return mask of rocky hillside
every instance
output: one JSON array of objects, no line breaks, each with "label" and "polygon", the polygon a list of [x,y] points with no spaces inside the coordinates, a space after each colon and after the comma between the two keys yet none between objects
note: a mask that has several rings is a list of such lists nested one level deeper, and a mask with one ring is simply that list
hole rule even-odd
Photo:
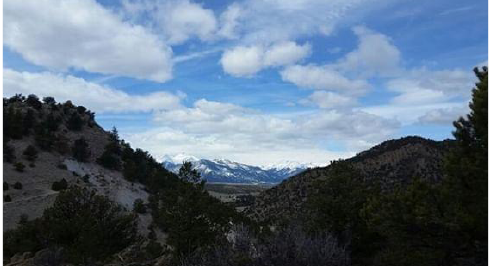
[{"label": "rocky hillside", "polygon": [[[451,141],[447,140],[439,142],[418,137],[411,136],[395,140],[386,141],[347,160],[359,174],[358,178],[368,182],[374,180],[379,182],[386,189],[397,184],[405,184],[411,181],[414,176],[433,182],[437,182],[443,178],[443,159],[450,146]],[[315,190],[314,181],[324,179],[328,176],[329,166],[307,170],[282,182],[281,184],[262,193],[256,199],[255,204],[246,210],[247,214],[258,221],[276,220],[285,217],[292,217],[300,213],[302,205]]]},{"label": "rocky hillside", "polygon": [[[95,161],[102,155],[105,146],[109,143],[110,135],[95,122],[93,113],[80,106],[74,106],[71,102],[61,103],[48,102],[43,104],[35,98],[19,96],[4,100],[4,185],[4,217],[3,226],[4,231],[16,227],[17,223],[22,215],[27,215],[29,219],[40,217],[45,209],[51,206],[59,192],[53,188],[53,183],[65,180],[68,186],[75,184],[82,187],[88,187],[118,203],[128,210],[132,210],[135,199],[141,199],[147,203],[148,194],[143,185],[130,182],[123,178],[121,171],[108,170]],[[76,141],[83,138],[87,145],[87,156],[83,163],[75,159],[72,152]],[[141,235],[147,235],[147,228],[151,221],[150,214],[142,214],[138,216]],[[32,154],[26,153],[28,147],[33,150]]]}]

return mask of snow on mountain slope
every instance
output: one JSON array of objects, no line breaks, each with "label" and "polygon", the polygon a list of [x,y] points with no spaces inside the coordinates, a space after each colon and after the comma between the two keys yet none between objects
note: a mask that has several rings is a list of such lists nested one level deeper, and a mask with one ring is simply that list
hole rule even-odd
[{"label": "snow on mountain slope", "polygon": [[166,156],[162,158],[164,167],[173,172],[177,173],[182,164],[183,161],[190,161],[193,165],[201,174],[203,178],[210,182],[237,183],[279,183],[283,180],[289,177],[299,173],[309,168],[315,166],[310,164],[303,164],[289,161],[276,165],[264,167],[247,165],[235,162],[225,159],[218,159],[212,160],[202,159],[198,159],[192,156],[179,154],[175,156]]}]

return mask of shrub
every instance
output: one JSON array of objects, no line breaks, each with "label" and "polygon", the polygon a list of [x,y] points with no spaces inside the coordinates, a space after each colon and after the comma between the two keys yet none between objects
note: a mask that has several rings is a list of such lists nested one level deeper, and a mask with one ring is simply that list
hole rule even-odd
[{"label": "shrub", "polygon": [[163,248],[160,243],[157,242],[153,240],[150,240],[148,244],[145,246],[145,250],[149,257],[153,259],[158,257],[162,254],[163,250]]},{"label": "shrub", "polygon": [[89,178],[90,178],[88,174],[87,174],[82,177],[82,178],[85,183],[89,183]]},{"label": "shrub", "polygon": [[19,172],[23,172],[25,168],[25,166],[22,162],[18,162],[14,164],[15,170]]},{"label": "shrub", "polygon": [[23,187],[22,183],[18,182],[14,183],[13,187],[14,189],[21,190]]},{"label": "shrub", "polygon": [[61,192],[56,199],[52,207],[46,209],[42,217],[43,222],[46,226],[45,231],[57,245],[66,249],[67,259],[75,264],[80,263],[88,259],[101,260],[125,248],[135,240],[137,233],[137,226],[134,214],[125,214],[120,206],[103,196],[97,195],[92,191],[85,188],[73,187],[69,189]]},{"label": "shrub", "polygon": [[134,212],[141,214],[147,213],[146,212],[146,208],[142,199],[136,199],[134,202],[133,208]]},{"label": "shrub", "polygon": [[5,143],[3,153],[5,163],[6,162],[11,163],[15,160],[15,156],[14,149],[12,146]]},{"label": "shrub", "polygon": [[5,191],[9,190],[9,185],[5,180],[3,183],[3,191]]},{"label": "shrub", "polygon": [[42,108],[42,104],[39,100],[39,99],[36,95],[32,94],[31,94],[29,95],[28,96],[26,102],[28,105],[38,110]]},{"label": "shrub", "polygon": [[59,181],[55,181],[52,186],[52,190],[57,191],[61,191],[67,189],[68,185],[67,181],[64,178]]},{"label": "shrub", "polygon": [[48,105],[52,105],[56,104],[56,102],[54,98],[52,97],[47,96],[49,97],[44,97],[43,100],[44,103]]},{"label": "shrub", "polygon": [[12,200],[10,195],[5,195],[4,198],[4,202],[11,202]]},{"label": "shrub", "polygon": [[67,170],[67,168],[66,164],[62,163],[59,163],[57,166],[58,168],[63,170]]},{"label": "shrub", "polygon": [[38,152],[36,148],[34,146],[30,145],[24,150],[23,154],[26,159],[30,161],[35,161],[35,160],[38,156]]},{"label": "shrub", "polygon": [[81,139],[76,140],[72,148],[73,157],[77,160],[83,162],[85,162],[88,158],[90,154],[88,147],[88,144],[84,138],[79,138]]},{"label": "shrub", "polygon": [[78,106],[77,108],[77,112],[80,114],[84,114],[85,113],[87,109],[83,106]]},{"label": "shrub", "polygon": [[77,113],[72,113],[71,117],[68,119],[67,124],[67,128],[70,130],[75,131],[79,131],[82,129],[83,125],[83,121],[79,114]]}]

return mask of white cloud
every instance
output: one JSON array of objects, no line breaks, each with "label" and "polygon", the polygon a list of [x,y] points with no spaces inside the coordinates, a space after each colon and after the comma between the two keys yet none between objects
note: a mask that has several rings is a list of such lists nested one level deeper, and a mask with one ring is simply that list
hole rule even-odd
[{"label": "white cloud", "polygon": [[[159,156],[166,154],[176,154],[182,152],[200,157],[222,157],[248,163],[259,163],[278,162],[284,158],[302,161],[329,162],[331,153],[319,144],[329,141],[343,143],[347,148],[348,154],[367,148],[389,137],[398,127],[398,122],[363,112],[359,111],[345,111],[333,110],[294,114],[265,114],[256,110],[242,107],[234,104],[210,101],[202,99],[195,102],[192,107],[158,111],[154,115],[154,122],[161,127],[141,134],[134,133],[129,139],[136,145],[143,146]],[[154,145],[154,139],[159,139],[165,145]],[[312,154],[324,156],[314,158]]]},{"label": "white cloud", "polygon": [[458,107],[446,108],[434,109],[429,111],[418,119],[421,124],[431,124],[450,125],[460,117],[464,116],[469,113],[469,109],[467,105],[466,107]]},{"label": "white cloud", "polygon": [[239,46],[229,50],[225,51],[222,56],[221,60],[221,64],[225,72],[237,77],[249,77],[261,70],[263,66],[262,62],[263,54],[263,48],[256,46]]},{"label": "white cloud", "polygon": [[350,97],[345,96],[335,93],[327,91],[315,91],[306,99],[301,102],[307,104],[312,103],[320,107],[320,108],[327,109],[342,108],[346,107],[350,108],[357,104],[356,103],[355,99]]},{"label": "white cloud", "polygon": [[266,51],[264,58],[264,62],[263,62],[265,66],[278,66],[287,65],[295,63],[308,56],[311,52],[311,48],[310,44],[298,45],[294,42],[287,41],[289,42],[284,42],[276,44]]},{"label": "white cloud", "polygon": [[21,54],[27,61],[55,70],[65,71],[71,68],[106,74],[112,74],[152,80],[162,82],[169,80],[172,76],[172,50],[156,36],[143,27],[134,25],[123,21],[117,16],[97,3],[93,0],[64,1],[42,0],[31,0],[21,1],[9,0],[4,2],[4,44],[13,50]]},{"label": "white cloud", "polygon": [[300,87],[321,90],[330,90],[352,95],[362,95],[368,90],[370,86],[366,80],[350,80],[337,71],[326,66],[321,66],[309,65],[303,66],[299,65],[295,65],[286,68],[280,72],[283,80],[293,83]]},{"label": "white cloud", "polygon": [[241,17],[242,13],[241,7],[237,4],[233,2],[220,16],[220,28],[218,34],[225,38],[232,39],[236,39],[239,37],[239,33],[236,31],[239,26],[239,18]]},{"label": "white cloud", "polygon": [[122,91],[94,83],[88,82],[83,79],[69,75],[55,74],[47,72],[37,73],[23,72],[19,72],[9,69],[4,69],[4,96],[11,96],[20,93],[26,95],[31,94],[35,94],[40,97],[52,96],[59,102],[70,100],[78,105],[82,105],[93,111],[100,112],[120,112],[143,111],[150,111],[164,109],[173,109],[181,107],[180,100],[185,95],[176,95],[163,91],[142,95],[130,95]]},{"label": "white cloud", "polygon": [[299,45],[294,42],[280,42],[268,47],[258,46],[238,46],[224,52],[221,59],[221,64],[225,72],[237,77],[250,77],[265,68],[271,67],[275,67],[293,64],[301,60],[309,55],[312,47],[308,44]]},{"label": "white cloud", "polygon": [[158,4],[156,14],[155,14],[158,25],[166,36],[169,43],[174,44],[180,44],[195,36],[203,40],[208,40],[213,39],[218,26],[217,21],[212,10],[208,9],[204,9],[201,5],[187,1],[171,2],[163,4],[162,3]]},{"label": "white cloud", "polygon": [[352,29],[359,39],[358,47],[353,51],[349,53],[342,59],[338,62],[338,66],[344,71],[355,71],[362,75],[371,76],[375,75],[382,76],[388,76],[399,72],[401,58],[401,54],[397,47],[392,44],[390,39],[385,35],[374,32],[367,28],[362,26],[357,26]]}]

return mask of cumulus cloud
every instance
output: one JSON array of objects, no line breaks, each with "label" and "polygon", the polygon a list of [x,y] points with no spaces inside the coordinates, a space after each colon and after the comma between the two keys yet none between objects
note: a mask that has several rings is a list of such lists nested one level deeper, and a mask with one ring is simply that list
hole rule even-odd
[{"label": "cumulus cloud", "polygon": [[444,108],[434,109],[429,111],[418,119],[421,124],[433,124],[446,125],[450,125],[460,117],[465,116],[469,111],[468,105],[466,108],[462,107]]},{"label": "cumulus cloud", "polygon": [[306,66],[298,65],[294,65],[286,68],[282,71],[280,73],[283,80],[293,83],[300,87],[321,90],[328,90],[341,92],[346,94],[357,95],[362,95],[368,90],[370,86],[366,80],[352,80],[347,78],[339,72],[327,66],[305,65]]},{"label": "cumulus cloud", "polygon": [[[310,159],[316,162],[327,163],[331,157],[325,155],[329,152],[319,145],[328,141],[334,141],[342,143],[347,147],[349,152],[356,152],[369,147],[390,136],[399,126],[398,121],[387,119],[360,111],[344,110],[333,110],[315,111],[310,113],[273,115],[263,113],[259,111],[233,104],[201,99],[194,102],[193,106],[155,112],[153,121],[160,127],[141,134],[136,133],[130,137],[134,144],[146,147],[153,153],[161,155],[178,153],[183,152],[197,156],[208,157],[213,155],[250,163],[260,163],[265,157],[256,158],[256,154],[269,154],[268,161],[273,162],[280,161],[285,154],[290,155],[289,159],[298,159],[302,161]],[[166,139],[165,145],[157,145],[151,148],[154,138]],[[324,156],[313,159],[312,154]],[[292,155],[295,150],[298,154]],[[312,152],[307,155],[306,151]]]},{"label": "cumulus cloud", "polygon": [[242,11],[241,7],[237,4],[233,3],[222,13],[221,13],[219,21],[220,21],[220,28],[218,34],[223,37],[229,39],[236,39],[239,37],[239,33],[237,31],[239,27],[239,20],[242,15]]},{"label": "cumulus cloud", "polygon": [[393,103],[407,105],[412,104],[442,102],[456,98],[460,98],[464,100],[469,100],[471,93],[471,87],[473,87],[476,80],[473,74],[468,71],[456,70],[435,70],[420,69],[407,72],[401,77],[387,81],[387,88],[392,91],[400,94],[392,99]]},{"label": "cumulus cloud", "polygon": [[401,54],[397,47],[392,44],[390,39],[385,35],[373,31],[363,26],[358,26],[353,28],[353,31],[359,39],[358,47],[354,50],[350,52],[342,59],[338,62],[338,66],[345,71],[354,71],[358,72],[362,75],[370,76],[377,75],[381,76],[392,75],[399,71],[401,58]]},{"label": "cumulus cloud", "polygon": [[177,95],[167,92],[161,91],[143,95],[130,95],[122,91],[94,83],[88,82],[83,79],[69,75],[55,74],[48,72],[37,73],[21,72],[9,69],[4,69],[4,96],[12,96],[18,93],[26,95],[31,94],[35,94],[40,97],[52,96],[59,102],[70,100],[77,104],[85,106],[93,111],[100,112],[119,112],[150,111],[164,109],[172,109],[181,107],[180,102],[183,95]]},{"label": "cumulus cloud", "polygon": [[172,50],[155,35],[143,27],[124,22],[119,17],[103,7],[94,0],[75,1],[32,0],[22,1],[9,0],[4,2],[4,44],[21,55],[28,61],[51,69],[65,71],[72,68],[101,73],[118,75],[163,82],[169,80],[172,76]]},{"label": "cumulus cloud", "polygon": [[342,108],[346,107],[350,108],[357,104],[356,103],[355,99],[350,97],[327,91],[314,91],[308,98],[301,101],[301,103],[306,104],[312,104],[316,105],[321,108],[325,109]]},{"label": "cumulus cloud", "polygon": [[176,2],[172,1],[168,2],[160,2],[155,5],[155,17],[159,27],[160,28],[170,44],[180,44],[195,36],[203,40],[208,40],[213,39],[218,27],[218,23],[212,10],[203,8],[200,4],[192,3],[188,1],[182,1]]},{"label": "cumulus cloud", "polygon": [[309,55],[311,51],[311,46],[308,44],[299,45],[294,42],[280,42],[268,47],[258,46],[260,45],[248,46],[237,46],[224,52],[221,59],[221,64],[225,72],[237,77],[250,77],[264,68],[288,65],[298,62]]}]

